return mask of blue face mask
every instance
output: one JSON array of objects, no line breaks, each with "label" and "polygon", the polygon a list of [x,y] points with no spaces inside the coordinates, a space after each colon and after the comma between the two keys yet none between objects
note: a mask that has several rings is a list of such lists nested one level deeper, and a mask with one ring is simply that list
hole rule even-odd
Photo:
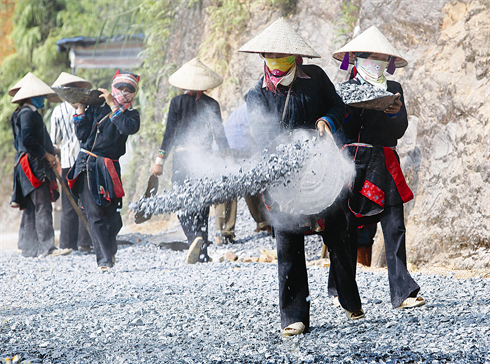
[{"label": "blue face mask", "polygon": [[33,105],[38,109],[43,109],[45,105],[44,104],[45,98],[46,100],[46,96],[38,96],[36,97],[32,97],[30,98]]}]

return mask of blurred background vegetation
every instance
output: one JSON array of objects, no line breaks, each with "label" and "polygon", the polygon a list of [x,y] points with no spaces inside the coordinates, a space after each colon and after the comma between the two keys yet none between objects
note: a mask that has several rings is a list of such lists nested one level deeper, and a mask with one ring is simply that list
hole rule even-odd
[{"label": "blurred background vegetation", "polygon": [[[7,91],[28,72],[32,72],[50,86],[62,71],[71,72],[68,52],[59,53],[56,43],[60,38],[93,37],[145,34],[145,47],[142,53],[144,61],[140,68],[132,71],[141,76],[138,98],[133,106],[139,109],[142,115],[140,131],[137,135],[129,164],[124,174],[139,174],[142,170],[142,160],[149,168],[151,151],[161,143],[165,125],[163,121],[170,101],[177,91],[169,86],[167,82],[161,82],[179,67],[168,59],[168,41],[176,28],[176,14],[187,9],[199,8],[206,16],[207,37],[199,46],[199,56],[209,59],[217,71],[222,74],[227,71],[230,48],[228,40],[231,35],[244,29],[255,6],[279,8],[286,14],[293,11],[297,0],[117,0],[0,0],[0,173],[4,178],[0,179],[1,208],[8,202],[11,191],[14,151],[10,123],[10,118],[15,108]],[[76,69],[75,74],[91,81],[95,87],[109,88],[115,69]],[[138,182],[136,178],[126,178],[125,188],[131,201]],[[52,109],[57,105],[48,103],[43,112],[48,131]]]}]

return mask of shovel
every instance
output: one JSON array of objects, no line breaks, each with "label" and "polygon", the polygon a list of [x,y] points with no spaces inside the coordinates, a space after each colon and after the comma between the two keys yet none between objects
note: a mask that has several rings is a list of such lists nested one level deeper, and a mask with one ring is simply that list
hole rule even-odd
[{"label": "shovel", "polygon": [[[149,179],[148,181],[147,188],[144,194],[144,198],[149,198],[157,192],[158,188],[158,177],[152,174]],[[134,217],[134,221],[137,225],[138,224],[142,223],[148,220],[152,217],[152,213],[147,214],[145,213],[147,212],[139,210],[141,211],[137,211]]]},{"label": "shovel", "polygon": [[74,209],[80,220],[83,224],[87,230],[90,237],[90,230],[87,221],[81,211],[77,204],[73,198],[69,189],[64,182],[55,166],[53,166],[52,169],[57,179],[61,185],[63,190],[64,190],[66,196]]}]

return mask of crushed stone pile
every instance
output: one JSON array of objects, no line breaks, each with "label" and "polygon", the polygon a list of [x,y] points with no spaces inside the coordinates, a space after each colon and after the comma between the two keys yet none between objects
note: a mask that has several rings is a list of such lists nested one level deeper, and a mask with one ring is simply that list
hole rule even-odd
[{"label": "crushed stone pile", "polygon": [[366,83],[361,85],[344,82],[345,83],[339,83],[335,85],[336,92],[337,92],[344,102],[346,104],[353,104],[367,101],[382,98],[388,96],[393,96],[393,93],[384,90]]}]

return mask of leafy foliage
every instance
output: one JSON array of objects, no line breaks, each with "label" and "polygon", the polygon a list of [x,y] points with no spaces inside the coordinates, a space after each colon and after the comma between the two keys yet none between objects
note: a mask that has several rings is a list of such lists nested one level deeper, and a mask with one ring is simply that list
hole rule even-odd
[{"label": "leafy foliage", "polygon": [[[90,0],[16,0],[13,16],[13,27],[10,37],[13,42],[15,51],[3,59],[0,69],[0,133],[0,170],[3,175],[10,175],[14,152],[12,145],[12,133],[10,129],[10,117],[15,107],[11,102],[11,98],[7,93],[8,89],[27,73],[31,71],[50,86],[62,71],[69,71],[68,55],[57,51],[56,41],[62,38],[97,35],[100,31],[102,22],[111,24],[110,32],[124,34],[141,32],[143,28],[135,19],[134,14],[139,7],[134,7],[134,1],[126,0],[118,1],[118,7],[114,8],[114,0],[100,0],[95,3]],[[114,71],[110,70],[79,70],[79,75],[92,81],[94,85],[107,87]],[[50,114],[53,105],[47,105],[46,115]],[[6,0],[2,0],[2,11]],[[118,9],[118,13],[114,13],[114,9]]]},{"label": "leafy foliage", "polygon": [[[228,66],[233,38],[244,31],[254,9],[261,6],[280,8],[285,16],[295,11],[297,0],[96,0],[0,0],[1,39],[11,39],[9,51],[2,54],[0,69],[0,173],[5,176],[11,175],[14,152],[9,119],[15,108],[6,91],[29,71],[33,73],[50,86],[62,71],[69,72],[68,53],[59,53],[56,44],[58,39],[82,36],[94,37],[121,34],[129,35],[145,33],[145,49],[142,53],[144,60],[143,66],[135,72],[141,75],[137,104],[142,116],[140,132],[132,139],[136,142],[135,155],[129,173],[138,174],[151,160],[148,156],[160,142],[165,128],[165,120],[160,115],[165,115],[170,100],[178,91],[168,85],[167,79],[178,67],[167,59],[168,46],[176,27],[176,14],[190,8],[197,9],[206,15],[203,21],[206,36],[200,48],[200,56],[207,57],[218,69],[218,73],[225,74]],[[91,81],[95,87],[109,87],[114,70],[97,69],[93,70],[76,70],[78,75]],[[55,105],[48,104],[45,113],[45,121],[49,123],[48,117]],[[5,19],[11,19],[11,28],[3,27]],[[135,181],[127,184],[131,190]],[[15,8],[12,16],[11,11],[14,4]],[[230,82],[236,79],[230,77]]]},{"label": "leafy foliage", "polygon": [[342,45],[346,43],[351,39],[353,32],[355,26],[359,15],[359,0],[346,0],[348,1],[342,2],[342,6],[341,10],[340,15],[335,23],[335,27],[336,29],[335,33],[334,42],[337,45]]}]

